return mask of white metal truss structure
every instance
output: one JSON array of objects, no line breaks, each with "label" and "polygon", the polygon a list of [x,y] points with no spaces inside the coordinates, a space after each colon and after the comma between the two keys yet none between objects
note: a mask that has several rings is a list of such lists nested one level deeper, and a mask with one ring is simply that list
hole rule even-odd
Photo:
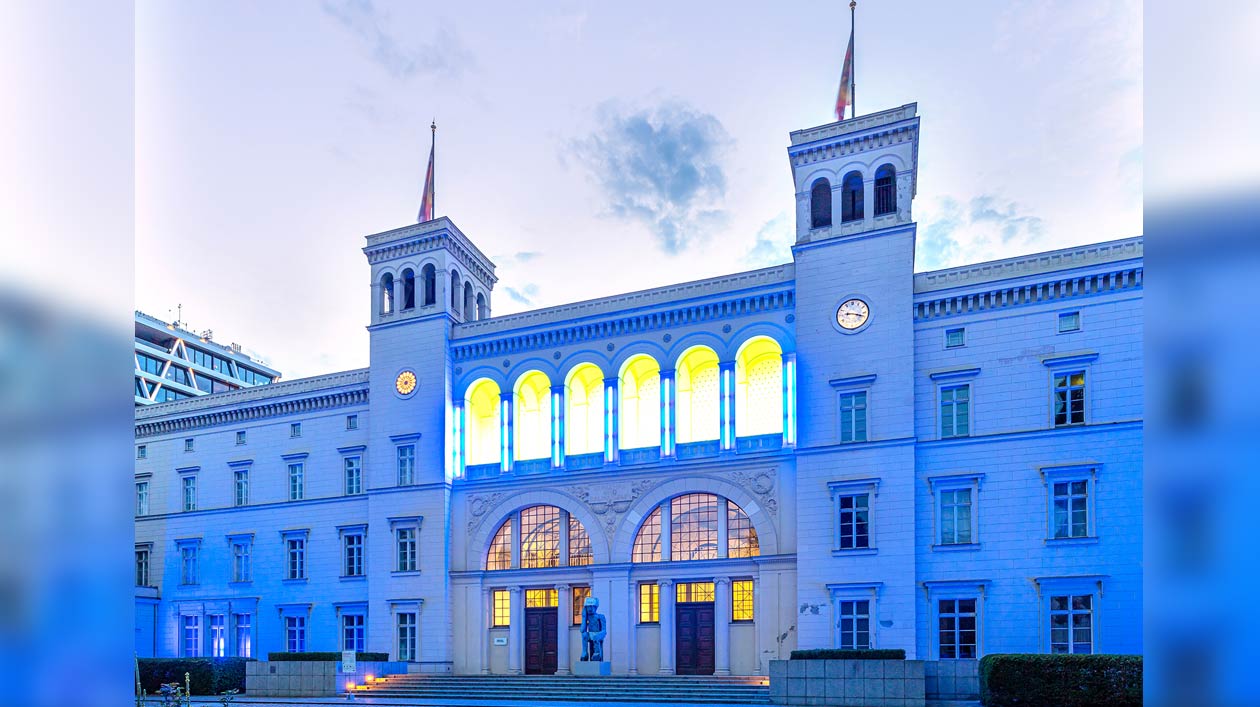
[{"label": "white metal truss structure", "polygon": [[237,344],[226,346],[210,341],[209,332],[201,335],[183,329],[178,323],[167,323],[136,310],[135,315],[135,374],[134,393],[136,406],[166,402],[275,382],[280,377],[280,373],[245,354]]}]

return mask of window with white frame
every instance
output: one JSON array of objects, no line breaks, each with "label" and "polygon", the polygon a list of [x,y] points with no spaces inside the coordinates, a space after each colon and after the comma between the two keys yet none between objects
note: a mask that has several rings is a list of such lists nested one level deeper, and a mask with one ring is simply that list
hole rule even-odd
[{"label": "window with white frame", "polygon": [[151,548],[147,545],[135,547],[135,578],[136,586],[141,587],[146,587],[150,586],[150,568]]},{"label": "window with white frame", "polygon": [[236,634],[236,651],[235,655],[238,657],[252,657],[252,615],[249,613],[238,613],[234,615],[234,619]]},{"label": "window with white frame", "polygon": [[954,328],[952,329],[947,329],[945,333],[945,348],[959,348],[965,346],[965,328]]},{"label": "window with white frame", "polygon": [[940,386],[940,433],[942,438],[969,436],[970,431],[970,405],[971,397],[970,384]]},{"label": "window with white frame", "polygon": [[843,649],[869,649],[877,646],[877,619],[876,612],[878,595],[883,583],[844,583],[826,585],[830,594],[832,607],[832,647]]},{"label": "window with white frame", "polygon": [[289,492],[289,501],[295,501],[304,499],[304,462],[292,462],[288,464]]},{"label": "window with white frame", "polygon": [[1081,327],[1080,311],[1074,311],[1072,312],[1066,312],[1058,314],[1058,333],[1065,333],[1079,331]]},{"label": "window with white frame", "polygon": [[194,452],[194,438],[186,438],[184,441],[184,452]]},{"label": "window with white frame", "polygon": [[234,472],[234,504],[237,506],[244,506],[249,504],[249,473],[248,469],[239,469]]},{"label": "window with white frame", "polygon": [[867,441],[867,391],[854,391],[840,393],[840,439],[841,443],[862,442]]},{"label": "window with white frame", "polygon": [[306,617],[302,616],[285,616],[286,645],[286,651],[291,653],[302,652],[306,652]]},{"label": "window with white frame", "polygon": [[417,529],[413,527],[399,527],[396,531],[397,555],[396,572],[412,572],[417,570]]},{"label": "window with white frame", "polygon": [[837,497],[838,523],[838,549],[843,549],[869,548],[869,517],[870,495],[866,493],[846,494]]},{"label": "window with white frame", "polygon": [[938,652],[940,659],[975,659],[977,655],[977,600],[973,598],[937,598],[937,630]]},{"label": "window with white frame", "polygon": [[362,484],[362,460],[360,456],[348,456],[344,458],[344,493],[347,495],[356,495],[363,493]]},{"label": "window with white frame", "polygon": [[300,437],[302,434],[302,424],[299,422],[295,422],[290,424],[290,436],[293,438]]},{"label": "window with white frame", "polygon": [[149,514],[149,481],[140,481],[135,483],[136,491],[136,516],[144,516]]},{"label": "window with white frame", "polygon": [[397,477],[399,486],[406,486],[415,484],[415,444],[406,444],[397,447]]},{"label": "window with white frame", "polygon": [[194,615],[182,615],[181,620],[181,648],[183,657],[200,657],[201,649],[200,616]]},{"label": "window with white frame", "polygon": [[252,568],[251,564],[252,546],[252,537],[233,538],[231,542],[232,550],[232,582],[252,582]]},{"label": "window with white frame", "polygon": [[364,575],[364,533],[360,530],[355,531],[343,531],[342,535],[343,547],[343,577],[356,577]]},{"label": "window with white frame", "polygon": [[346,421],[345,428],[348,430],[357,430],[359,425],[358,416],[357,414],[346,415]]},{"label": "window with white frame", "polygon": [[415,661],[417,657],[416,649],[417,645],[417,614],[413,612],[401,612],[396,615],[397,627],[398,661]]},{"label": "window with white frame", "polygon": [[1089,506],[1088,480],[1074,480],[1070,481],[1056,481],[1051,484],[1052,537],[1056,539],[1085,537],[1089,535],[1088,504]]},{"label": "window with white frame", "polygon": [[207,627],[210,645],[210,657],[219,658],[226,657],[227,636],[226,617],[222,614],[212,614],[207,616]]},{"label": "window with white frame", "polygon": [[306,535],[299,536],[293,535],[285,538],[286,564],[286,580],[300,580],[306,578],[305,556],[306,552]]},{"label": "window with white frame", "polygon": [[1093,654],[1094,638],[1094,623],[1093,619],[1094,601],[1094,594],[1051,594],[1049,601],[1050,653]]},{"label": "window with white frame", "polygon": [[1053,404],[1054,426],[1059,427],[1085,424],[1085,413],[1086,393],[1085,384],[1086,372],[1082,370],[1064,372],[1054,372],[1053,377]]},{"label": "window with white frame", "polygon": [[236,445],[242,445],[246,444],[246,431],[242,430],[236,432]]},{"label": "window with white frame", "polygon": [[137,445],[136,459],[147,459],[147,445],[142,445]]},{"label": "window with white frame", "polygon": [[363,652],[365,648],[365,615],[356,613],[347,613],[342,615],[342,636],[341,651],[348,651]]},{"label": "window with white frame", "polygon": [[979,489],[983,474],[962,474],[929,478],[929,484],[935,499],[936,531],[936,548],[975,545],[978,541],[977,503]]},{"label": "window with white frame", "polygon": [[183,500],[183,510],[188,512],[197,510],[197,479],[195,475],[186,475],[182,478]]},{"label": "window with white frame", "polygon": [[198,573],[199,545],[192,543],[186,543],[179,546],[181,563],[180,582],[181,585],[195,585],[199,583]]}]

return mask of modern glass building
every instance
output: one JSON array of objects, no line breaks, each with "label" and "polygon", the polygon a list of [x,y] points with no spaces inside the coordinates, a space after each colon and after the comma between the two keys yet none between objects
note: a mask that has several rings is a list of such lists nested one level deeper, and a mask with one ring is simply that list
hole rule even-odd
[{"label": "modern glass building", "polygon": [[618,674],[765,674],[768,663],[799,647],[903,648],[912,657],[971,660],[990,652],[1138,653],[1142,644],[1143,245],[1138,237],[929,272],[914,273],[919,116],[912,105],[791,133],[787,150],[796,196],[796,242],[778,266],[505,316],[490,316],[496,266],[446,217],[368,236],[362,248],[372,271],[364,315],[371,338],[370,367],[136,409],[136,637],[140,655],[255,655],[276,651],[365,649],[413,663],[415,672],[567,674],[578,657],[577,607],[594,595],[610,621],[605,652]]},{"label": "modern glass building", "polygon": [[135,315],[135,406],[175,401],[212,393],[219,393],[276,382],[281,374],[244,353],[238,343],[226,346],[213,342],[208,333],[196,334],[181,327],[178,322],[168,323],[136,310]]}]

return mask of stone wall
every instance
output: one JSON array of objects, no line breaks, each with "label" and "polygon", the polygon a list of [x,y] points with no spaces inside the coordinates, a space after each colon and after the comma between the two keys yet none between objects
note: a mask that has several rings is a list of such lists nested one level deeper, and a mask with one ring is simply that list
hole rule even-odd
[{"label": "stone wall", "polygon": [[925,672],[924,661],[912,660],[790,660],[770,662],[770,679],[771,701],[775,704],[800,705],[826,705],[830,707],[923,707],[925,703]]}]

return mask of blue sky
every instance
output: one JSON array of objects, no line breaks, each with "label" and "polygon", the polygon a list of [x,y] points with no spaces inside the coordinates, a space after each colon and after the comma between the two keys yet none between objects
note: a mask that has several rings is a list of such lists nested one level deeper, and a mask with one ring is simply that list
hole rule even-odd
[{"label": "blue sky", "polygon": [[[172,317],[179,302],[190,325],[252,349],[291,378],[362,366],[367,363],[368,269],[360,251],[363,236],[414,222],[427,158],[430,119],[438,120],[437,205],[499,265],[493,311],[502,314],[789,261],[794,199],[785,148],[789,131],[829,122],[849,25],[847,2],[771,3],[469,4],[314,0],[308,3],[145,3],[136,10],[136,307],[158,317]],[[861,114],[917,101],[921,118],[917,269],[930,269],[1140,234],[1142,214],[1142,16],[1139,2],[965,2],[862,0],[858,6],[857,105]]]}]

